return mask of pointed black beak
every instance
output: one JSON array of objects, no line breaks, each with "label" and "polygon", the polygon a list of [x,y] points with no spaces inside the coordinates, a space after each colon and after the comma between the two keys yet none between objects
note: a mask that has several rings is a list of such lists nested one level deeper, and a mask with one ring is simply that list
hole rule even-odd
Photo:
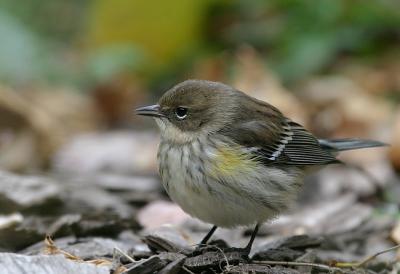
[{"label": "pointed black beak", "polygon": [[137,115],[149,116],[156,117],[165,117],[160,111],[160,106],[158,105],[149,105],[151,106],[140,107],[142,108],[137,108],[135,111]]}]

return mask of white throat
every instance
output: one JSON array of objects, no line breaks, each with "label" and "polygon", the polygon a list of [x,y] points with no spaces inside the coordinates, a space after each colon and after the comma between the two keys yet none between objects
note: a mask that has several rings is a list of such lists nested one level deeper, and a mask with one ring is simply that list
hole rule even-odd
[{"label": "white throat", "polygon": [[156,117],[155,120],[157,124],[160,129],[162,139],[168,141],[178,144],[181,144],[190,143],[197,139],[199,136],[198,132],[184,132],[178,128],[170,122],[165,118],[160,118]]}]

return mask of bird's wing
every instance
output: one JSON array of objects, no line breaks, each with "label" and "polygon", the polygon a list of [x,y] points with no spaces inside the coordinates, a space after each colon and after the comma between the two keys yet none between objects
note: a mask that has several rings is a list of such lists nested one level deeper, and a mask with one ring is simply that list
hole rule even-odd
[{"label": "bird's wing", "polygon": [[282,117],[282,119],[269,119],[268,122],[263,119],[251,120],[240,122],[230,126],[229,130],[225,130],[224,134],[226,134],[238,144],[244,146],[258,158],[267,164],[282,164],[303,166],[310,165],[321,165],[339,162],[331,152],[322,148],[317,139],[310,133],[300,125],[286,118]]}]

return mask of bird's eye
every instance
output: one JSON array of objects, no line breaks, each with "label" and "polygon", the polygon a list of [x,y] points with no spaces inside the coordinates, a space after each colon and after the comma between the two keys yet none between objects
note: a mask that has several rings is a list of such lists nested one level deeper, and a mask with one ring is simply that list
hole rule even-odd
[{"label": "bird's eye", "polygon": [[180,120],[182,120],[186,118],[188,109],[184,107],[177,107],[175,111],[175,113],[176,117]]}]

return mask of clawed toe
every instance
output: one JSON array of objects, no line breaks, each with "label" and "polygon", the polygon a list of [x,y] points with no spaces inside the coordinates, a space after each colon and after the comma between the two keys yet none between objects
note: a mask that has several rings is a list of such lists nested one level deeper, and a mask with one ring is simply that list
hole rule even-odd
[{"label": "clawed toe", "polygon": [[239,258],[243,259],[248,260],[249,258],[250,249],[246,248],[242,248],[228,247],[227,246],[223,247],[213,244],[210,244],[206,245],[197,246],[195,250],[192,253],[190,257],[214,253],[215,254],[222,254],[223,256],[235,258]]}]

